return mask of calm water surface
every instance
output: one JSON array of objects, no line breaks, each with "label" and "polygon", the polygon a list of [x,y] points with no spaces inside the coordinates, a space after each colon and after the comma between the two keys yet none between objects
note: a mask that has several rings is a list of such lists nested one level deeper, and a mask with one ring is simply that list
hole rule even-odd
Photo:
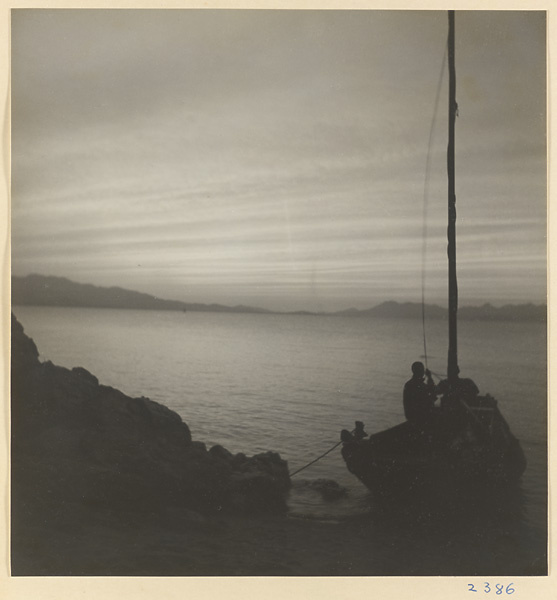
[{"label": "calm water surface", "polygon": [[[410,364],[424,355],[420,320],[371,319],[294,315],[265,315],[38,307],[14,307],[13,311],[38,346],[42,358],[66,367],[83,366],[97,376],[102,384],[113,386],[132,396],[146,396],[178,412],[188,424],[194,438],[210,445],[220,443],[231,451],[251,454],[273,449],[289,462],[291,473],[338,443],[341,428],[353,429],[354,420],[363,420],[369,434],[404,421],[401,398],[404,383],[410,376]],[[524,476],[521,544],[532,544],[532,553],[544,550],[547,512],[546,448],[547,442],[546,332],[544,324],[517,322],[461,322],[459,332],[459,362],[462,376],[472,377],[482,392],[495,396],[504,415],[527,454],[528,467]],[[368,514],[374,505],[367,490],[345,469],[339,449],[295,477],[290,502],[292,516],[333,520]],[[428,367],[441,376],[446,370],[446,322],[433,320],[427,325]],[[348,496],[336,502],[327,502],[306,483],[319,478],[333,479],[348,489]]]}]

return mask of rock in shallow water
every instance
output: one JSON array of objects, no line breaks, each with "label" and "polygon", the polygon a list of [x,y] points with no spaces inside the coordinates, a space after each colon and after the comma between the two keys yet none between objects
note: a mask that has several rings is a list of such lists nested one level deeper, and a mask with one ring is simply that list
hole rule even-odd
[{"label": "rock in shallow water", "polygon": [[333,501],[348,495],[348,490],[333,480],[327,479],[317,479],[315,480],[310,480],[305,483],[307,487],[317,492],[327,501]]}]

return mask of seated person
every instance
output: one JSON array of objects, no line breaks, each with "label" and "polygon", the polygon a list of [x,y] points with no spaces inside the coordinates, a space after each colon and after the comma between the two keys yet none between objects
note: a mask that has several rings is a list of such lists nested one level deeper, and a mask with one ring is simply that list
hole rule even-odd
[{"label": "seated person", "polygon": [[[413,375],[411,379],[406,382],[403,393],[403,403],[405,415],[408,421],[423,425],[431,421],[435,410],[434,405],[436,398],[436,388],[430,373],[421,362],[414,362],[411,367]],[[427,375],[427,381],[423,378]]]}]

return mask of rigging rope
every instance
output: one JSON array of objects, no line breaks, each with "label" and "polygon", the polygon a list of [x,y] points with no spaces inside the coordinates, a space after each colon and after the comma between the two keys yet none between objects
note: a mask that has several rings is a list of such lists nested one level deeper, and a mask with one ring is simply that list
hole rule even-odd
[{"label": "rigging rope", "polygon": [[[336,448],[342,443],[342,440],[341,440],[328,450],[317,458],[313,460],[304,466],[294,472],[289,474],[291,478],[295,475],[299,473],[318,461],[334,450]],[[351,433],[353,434],[356,430],[354,429]]]},{"label": "rigging rope", "polygon": [[432,146],[439,103],[448,47],[446,46],[442,61],[441,70],[438,81],[434,109],[429,135],[424,184],[423,209],[422,249],[421,290],[422,318],[423,341],[425,365],[428,369],[427,348],[425,317],[425,285],[426,263],[427,239],[427,215],[429,188],[429,184],[431,165],[431,158]]}]

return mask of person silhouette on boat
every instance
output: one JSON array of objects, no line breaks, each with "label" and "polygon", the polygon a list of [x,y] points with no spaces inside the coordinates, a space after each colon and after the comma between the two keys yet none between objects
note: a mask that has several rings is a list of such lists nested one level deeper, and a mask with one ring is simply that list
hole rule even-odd
[{"label": "person silhouette on boat", "polygon": [[437,395],[442,395],[441,404],[441,409],[451,409],[459,406],[463,402],[467,404],[473,402],[480,392],[477,386],[471,378],[460,378],[459,373],[461,372],[457,366],[456,371],[456,376],[452,380],[446,379],[439,382],[436,389]]},{"label": "person silhouette on boat", "polygon": [[440,381],[436,389],[437,394],[441,395],[440,406],[440,413],[442,417],[443,427],[449,436],[453,436],[471,424],[475,429],[477,419],[472,415],[471,408],[477,405],[477,398],[479,394],[479,389],[472,379],[459,377],[460,370],[456,366],[456,372],[454,376]]},{"label": "person silhouette on boat", "polygon": [[411,367],[413,375],[411,379],[406,382],[403,392],[403,403],[405,416],[407,420],[421,426],[426,425],[431,421],[435,412],[436,388],[429,370],[425,369],[423,363],[419,362],[414,362]]}]

